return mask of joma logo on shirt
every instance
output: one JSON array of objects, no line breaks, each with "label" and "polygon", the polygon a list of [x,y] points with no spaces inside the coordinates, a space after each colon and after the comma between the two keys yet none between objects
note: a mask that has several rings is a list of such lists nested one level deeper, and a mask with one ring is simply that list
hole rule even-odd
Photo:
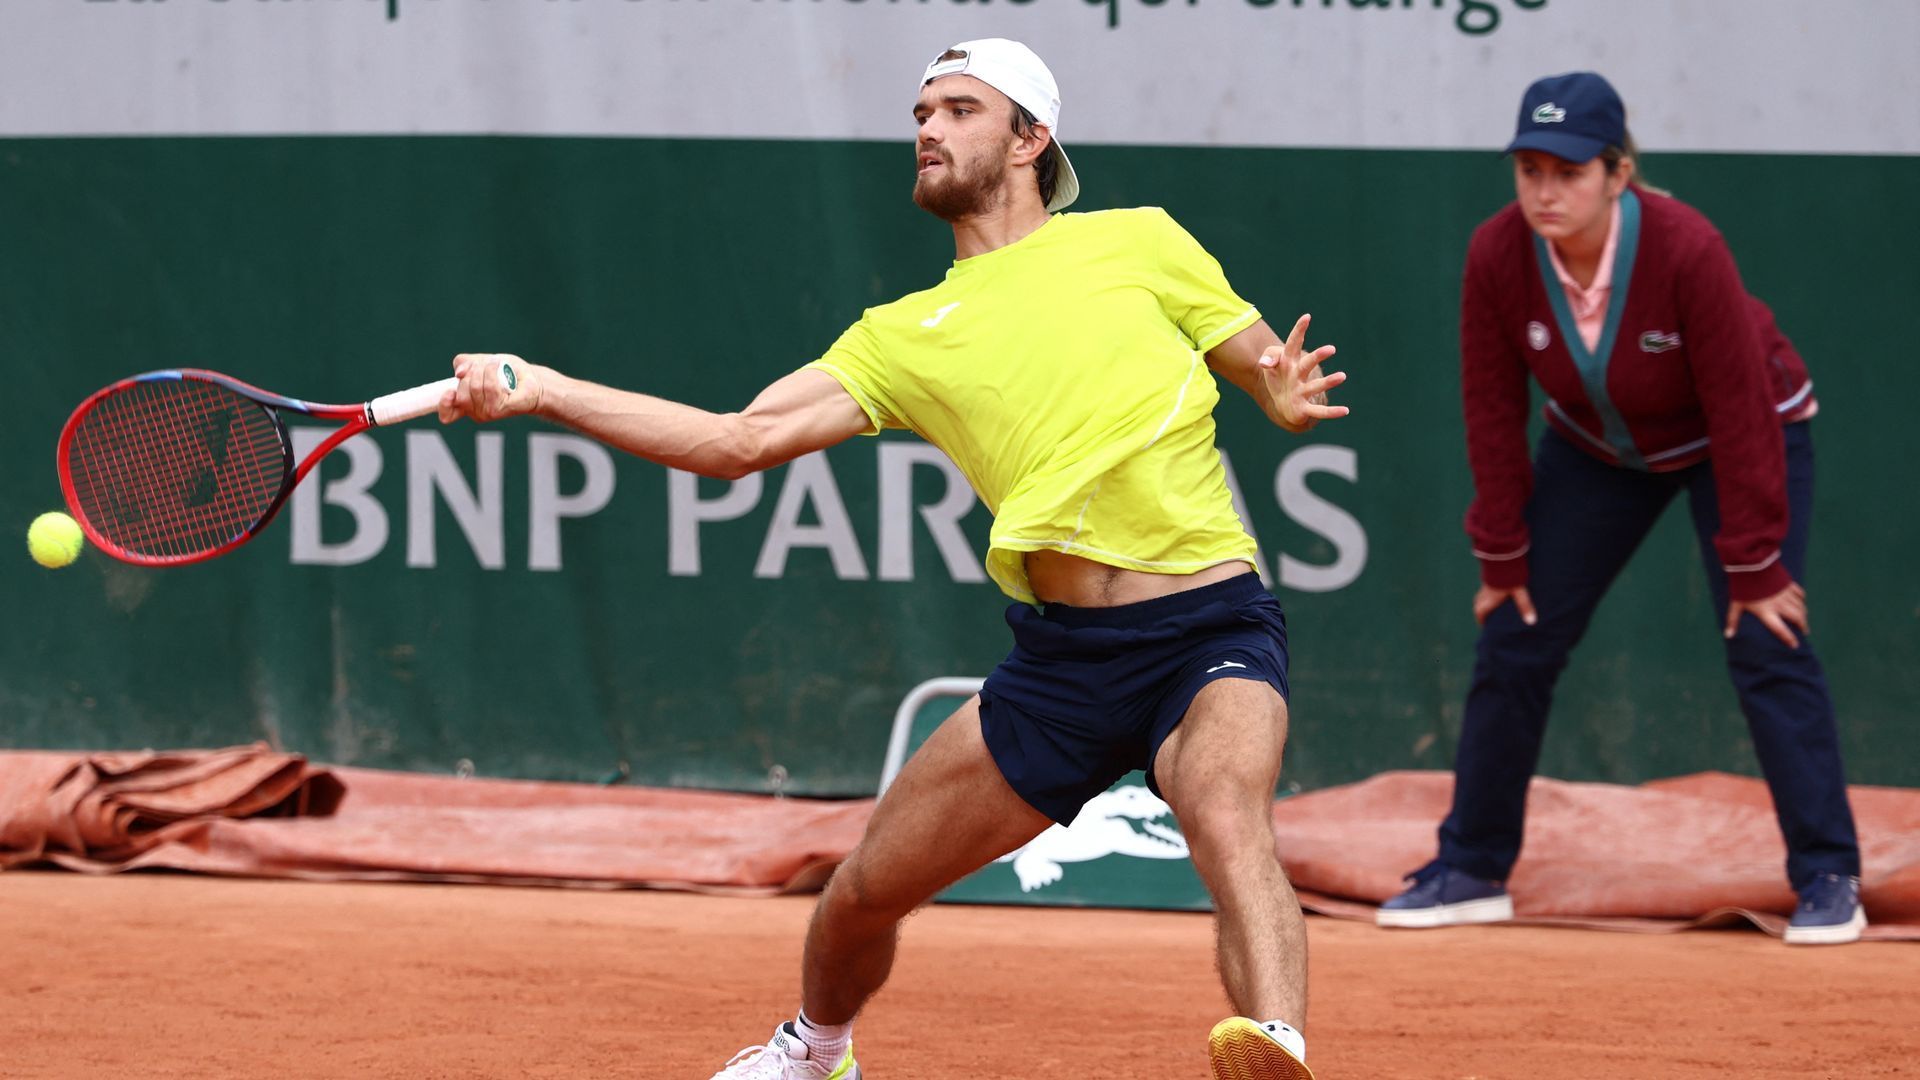
[{"label": "joma logo on shirt", "polygon": [[1682,342],[1679,332],[1646,331],[1640,338],[1640,348],[1646,353],[1660,353],[1679,348]]},{"label": "joma logo on shirt", "polygon": [[937,309],[932,316],[921,321],[921,325],[926,328],[935,328],[951,312],[959,306],[961,302],[954,302]]}]

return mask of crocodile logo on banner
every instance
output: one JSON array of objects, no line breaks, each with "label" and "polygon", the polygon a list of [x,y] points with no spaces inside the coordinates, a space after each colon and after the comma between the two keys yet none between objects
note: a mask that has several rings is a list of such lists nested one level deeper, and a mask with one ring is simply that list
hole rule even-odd
[{"label": "crocodile logo on banner", "polygon": [[1024,893],[1059,882],[1065,874],[1063,864],[1086,862],[1117,854],[1148,859],[1183,859],[1189,856],[1188,846],[1172,821],[1172,808],[1141,785],[1125,785],[1093,797],[1083,808],[1069,828],[1055,824],[1020,849],[996,861],[1011,862]]}]

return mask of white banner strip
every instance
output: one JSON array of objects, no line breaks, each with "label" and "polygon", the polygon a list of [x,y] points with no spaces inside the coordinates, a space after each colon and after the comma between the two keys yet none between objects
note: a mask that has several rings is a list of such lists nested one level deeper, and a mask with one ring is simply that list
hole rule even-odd
[{"label": "white banner strip", "polygon": [[1506,141],[1523,87],[1539,75],[1597,68],[1622,90],[1639,142],[1653,150],[1920,154],[1920,3],[1913,0],[1083,0],[8,0],[0,6],[0,135],[530,134],[547,135],[908,139],[914,82],[925,63],[950,43],[974,36],[1011,36],[1030,42],[1055,69],[1063,90],[1062,143],[1494,149]]}]

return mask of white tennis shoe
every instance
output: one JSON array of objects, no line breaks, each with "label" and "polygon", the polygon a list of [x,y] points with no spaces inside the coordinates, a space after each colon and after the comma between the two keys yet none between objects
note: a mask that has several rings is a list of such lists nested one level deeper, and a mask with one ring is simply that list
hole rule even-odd
[{"label": "white tennis shoe", "polygon": [[[1245,1017],[1229,1017],[1215,1026],[1208,1037],[1212,1080],[1314,1080],[1312,1073],[1298,1056],[1282,1040],[1281,1035],[1269,1027]],[[1293,1036],[1299,1046],[1296,1032]]]},{"label": "white tennis shoe", "polygon": [[793,1030],[790,1023],[782,1023],[765,1045],[745,1048],[738,1052],[711,1080],[861,1080],[861,1073],[850,1046],[836,1067],[810,1060],[809,1049]]}]

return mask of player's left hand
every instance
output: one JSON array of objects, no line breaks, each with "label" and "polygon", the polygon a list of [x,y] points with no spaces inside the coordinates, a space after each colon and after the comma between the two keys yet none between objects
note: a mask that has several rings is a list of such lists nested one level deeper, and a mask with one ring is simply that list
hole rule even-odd
[{"label": "player's left hand", "polygon": [[1344,372],[1322,373],[1319,366],[1336,353],[1334,345],[1323,345],[1309,352],[1302,347],[1312,315],[1301,315],[1283,344],[1266,348],[1257,363],[1262,385],[1282,426],[1293,432],[1305,431],[1321,420],[1347,416],[1348,406],[1328,404],[1328,391],[1347,380]]},{"label": "player's left hand", "polygon": [[1730,640],[1735,636],[1741,612],[1750,613],[1791,649],[1800,643],[1788,625],[1797,626],[1801,633],[1810,633],[1805,589],[1796,582],[1779,592],[1768,597],[1748,602],[1734,601],[1730,603],[1723,635]]}]

